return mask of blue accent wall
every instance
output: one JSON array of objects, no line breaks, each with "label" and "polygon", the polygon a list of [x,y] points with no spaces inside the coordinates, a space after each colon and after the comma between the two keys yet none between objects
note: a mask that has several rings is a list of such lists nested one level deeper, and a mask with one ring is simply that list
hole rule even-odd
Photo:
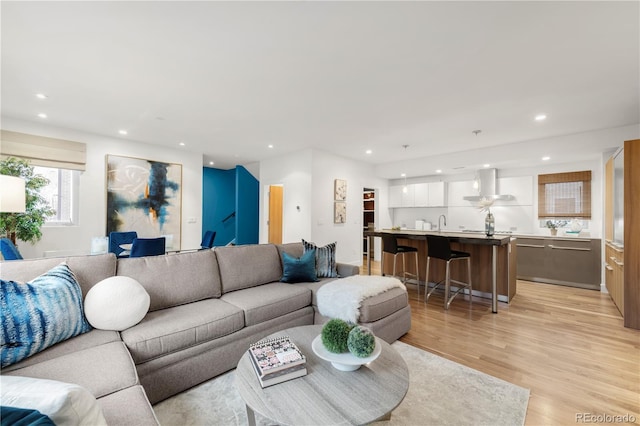
[{"label": "blue accent wall", "polygon": [[236,220],[236,244],[257,244],[259,239],[259,183],[256,178],[242,166],[236,166],[236,189],[237,187],[236,208],[237,215]]},{"label": "blue accent wall", "polygon": [[259,182],[243,166],[238,166],[234,169],[225,170],[203,167],[203,216],[202,233],[211,230],[216,232],[214,246],[223,246],[235,240],[235,244],[257,244],[259,239]]},{"label": "blue accent wall", "polygon": [[216,231],[216,236],[214,242],[214,246],[219,246],[226,245],[235,238],[235,216],[223,222],[223,219],[236,212],[236,173],[235,169],[225,170],[204,167],[203,170],[203,218],[202,231],[203,235],[208,230]]}]

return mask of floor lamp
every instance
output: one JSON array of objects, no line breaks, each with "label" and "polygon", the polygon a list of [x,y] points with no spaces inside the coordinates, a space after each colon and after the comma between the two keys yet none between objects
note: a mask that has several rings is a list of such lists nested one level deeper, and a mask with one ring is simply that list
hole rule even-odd
[{"label": "floor lamp", "polygon": [[6,175],[0,175],[0,213],[21,213],[26,211],[26,201],[25,182],[22,178]]}]

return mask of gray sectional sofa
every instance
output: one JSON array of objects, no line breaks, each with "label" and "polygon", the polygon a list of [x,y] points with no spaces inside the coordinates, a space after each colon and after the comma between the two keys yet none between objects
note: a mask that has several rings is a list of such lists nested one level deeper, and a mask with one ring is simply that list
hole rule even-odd
[{"label": "gray sectional sofa", "polygon": [[[140,323],[121,332],[94,330],[57,344],[35,355],[1,370],[3,374],[50,379],[78,384],[89,390],[97,399],[109,424],[158,424],[151,405],[236,367],[238,361],[250,344],[270,334],[289,327],[322,323],[328,320],[318,313],[315,293],[324,284],[337,278],[325,278],[317,282],[289,284],[280,282],[283,252],[299,257],[303,251],[302,243],[279,245],[266,244],[226,247],[163,256],[117,259],[112,254],[61,258],[47,258],[0,263],[0,278],[7,280],[28,281],[44,273],[64,260],[74,272],[85,296],[92,286],[104,279],[115,275],[128,276],[140,282],[150,296],[149,312]],[[410,329],[411,319],[406,290],[394,289],[365,300],[362,305],[359,322],[368,326],[380,337],[389,342],[396,340]],[[358,266],[338,264],[338,272],[341,277],[358,274]]]}]

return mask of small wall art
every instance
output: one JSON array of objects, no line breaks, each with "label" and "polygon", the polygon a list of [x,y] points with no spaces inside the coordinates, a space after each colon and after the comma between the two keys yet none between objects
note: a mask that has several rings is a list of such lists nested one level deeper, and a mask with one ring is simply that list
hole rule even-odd
[{"label": "small wall art", "polygon": [[147,238],[163,236],[170,236],[173,242],[173,249],[179,250],[181,238],[181,219],[182,165],[135,158],[112,155],[107,155],[107,220],[106,235],[113,231],[136,231],[139,237]]},{"label": "small wall art", "polygon": [[337,201],[346,201],[347,189],[347,184],[346,180],[339,179],[335,179],[334,182],[334,200]]},{"label": "small wall art", "polygon": [[345,223],[346,223],[346,202],[342,201],[335,201],[334,204],[334,223],[338,224]]}]

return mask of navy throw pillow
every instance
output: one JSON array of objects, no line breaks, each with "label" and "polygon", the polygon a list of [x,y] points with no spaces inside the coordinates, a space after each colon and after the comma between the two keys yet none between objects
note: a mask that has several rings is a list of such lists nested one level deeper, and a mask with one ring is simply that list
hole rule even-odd
[{"label": "navy throw pillow", "polygon": [[283,266],[283,274],[280,281],[287,283],[310,282],[318,281],[316,273],[316,267],[315,250],[304,253],[299,259],[284,252],[282,260]]}]

